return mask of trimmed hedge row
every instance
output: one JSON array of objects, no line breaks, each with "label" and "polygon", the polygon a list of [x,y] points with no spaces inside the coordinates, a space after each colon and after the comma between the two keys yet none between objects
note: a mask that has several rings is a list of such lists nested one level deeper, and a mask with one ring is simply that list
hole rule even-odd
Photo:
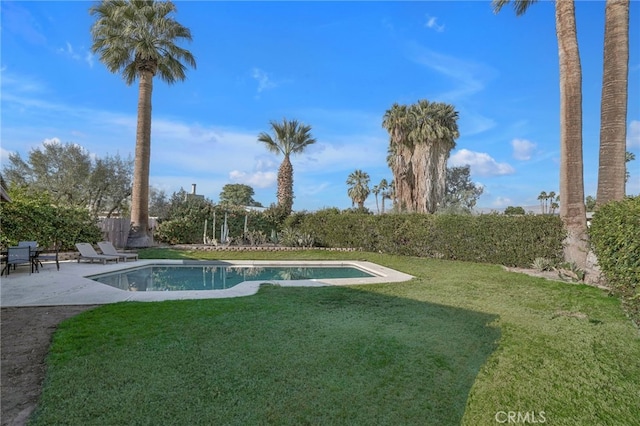
[{"label": "trimmed hedge row", "polygon": [[598,259],[598,263],[610,287],[620,296],[628,311],[636,323],[640,326],[640,195],[617,202],[608,203],[598,208],[593,218],[589,233],[592,249]]},{"label": "trimmed hedge row", "polygon": [[384,215],[350,214],[340,214],[331,209],[314,213],[297,214],[290,217],[285,224],[313,235],[317,245],[327,247],[352,247],[364,250],[395,254],[490,263],[516,267],[529,267],[537,257],[548,258],[553,262],[561,262],[563,257],[562,244],[565,235],[561,221],[556,215],[528,215],[508,216],[495,214],[474,216],[458,215],[391,214]]}]

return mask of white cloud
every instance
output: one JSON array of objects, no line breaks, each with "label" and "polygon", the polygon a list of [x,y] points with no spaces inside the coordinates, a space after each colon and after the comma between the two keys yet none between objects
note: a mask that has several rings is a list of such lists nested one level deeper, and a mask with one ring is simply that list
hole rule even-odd
[{"label": "white cloud", "polygon": [[257,93],[260,93],[266,90],[274,88],[278,85],[271,80],[266,72],[258,68],[254,68],[252,71],[252,76],[258,83]]},{"label": "white cloud", "polygon": [[59,48],[58,51],[59,52],[75,60],[79,60],[82,58],[75,51],[72,45],[68,42],[66,42],[66,47],[64,48]]},{"label": "white cloud", "polygon": [[526,161],[531,159],[532,154],[536,148],[536,144],[529,141],[525,139],[513,139],[511,143],[513,150],[513,157],[518,160]]},{"label": "white cloud", "polygon": [[492,207],[500,208],[503,207],[507,207],[514,204],[511,198],[499,196],[495,198],[491,204]]},{"label": "white cloud", "polygon": [[426,16],[427,20],[425,24],[425,27],[432,29],[438,32],[442,32],[444,31],[445,25],[443,24],[441,25],[437,23],[437,17],[433,17],[428,15]]},{"label": "white cloud", "polygon": [[306,196],[319,194],[326,190],[331,185],[327,182],[321,182],[323,183],[319,183],[311,185],[302,186],[297,192],[301,195],[306,195]]},{"label": "white cloud", "polygon": [[496,127],[496,123],[493,119],[486,117],[481,114],[467,108],[462,107],[459,108],[460,118],[460,131],[461,135],[468,136],[479,134]]},{"label": "white cloud", "polygon": [[90,53],[92,52],[87,52],[85,56],[85,60],[91,69],[92,67],[93,69],[94,62],[94,58],[93,54]]},{"label": "white cloud", "polygon": [[234,170],[229,173],[229,178],[233,181],[239,183],[245,184],[254,187],[261,188],[265,188],[270,187],[276,184],[277,178],[277,173],[274,171],[257,171],[252,173],[248,173],[236,170]]},{"label": "white cloud", "polygon": [[636,147],[640,147],[640,120],[632,120],[629,125],[629,128],[627,134],[627,139],[626,143],[628,148]]},{"label": "white cloud", "polygon": [[448,163],[452,166],[459,166],[470,165],[472,174],[480,176],[488,176],[507,175],[515,173],[515,169],[507,163],[499,163],[488,154],[486,153],[475,152],[465,149],[461,149],[451,156]]},{"label": "white cloud", "polygon": [[497,73],[494,69],[484,64],[462,59],[435,51],[427,48],[415,42],[410,42],[406,45],[407,53],[409,59],[434,71],[448,78],[452,81],[454,88],[447,92],[434,96],[437,98],[447,102],[455,102],[484,90],[487,81],[491,80]]},{"label": "white cloud", "polygon": [[13,153],[13,152],[0,147],[0,165],[4,166],[4,165],[8,163],[9,157],[9,155]]},{"label": "white cloud", "polygon": [[[43,140],[43,144],[60,144],[62,143],[60,139],[56,137],[52,137],[54,138],[46,138]],[[78,144],[74,144],[74,145],[79,146]]]}]

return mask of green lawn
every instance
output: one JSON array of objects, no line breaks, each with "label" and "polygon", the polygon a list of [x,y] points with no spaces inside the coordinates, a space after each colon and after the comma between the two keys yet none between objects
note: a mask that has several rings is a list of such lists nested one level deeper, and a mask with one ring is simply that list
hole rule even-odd
[{"label": "green lawn", "polygon": [[343,287],[295,288],[264,286],[256,296],[231,299],[114,304],[86,312],[63,323],[54,336],[42,398],[31,425],[252,425],[261,424],[322,425],[494,425],[516,420],[557,425],[640,425],[640,333],[623,314],[618,300],[593,287],[551,281],[508,272],[497,266],[355,252],[180,252],[164,249],[144,250],[145,258],[286,259],[366,259],[416,276],[406,283]]}]

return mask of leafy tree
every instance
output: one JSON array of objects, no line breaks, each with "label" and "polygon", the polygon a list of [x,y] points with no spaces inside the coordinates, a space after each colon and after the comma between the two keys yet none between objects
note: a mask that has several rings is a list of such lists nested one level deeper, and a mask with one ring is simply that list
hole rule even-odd
[{"label": "leafy tree", "polygon": [[27,159],[23,160],[18,152],[10,154],[8,164],[4,167],[4,172],[10,185],[14,187],[22,187],[31,194],[48,193],[52,202],[57,205],[64,205],[85,208],[94,216],[104,214],[109,218],[114,212],[126,208],[126,201],[131,193],[131,179],[133,163],[131,159],[124,160],[118,155],[92,159],[91,154],[79,145],[71,143],[61,143],[57,141],[48,141],[30,151]]},{"label": "leafy tree", "polygon": [[515,207],[513,206],[509,206],[505,209],[504,214],[507,215],[524,215],[525,211],[523,207],[519,206]]},{"label": "leafy tree", "polygon": [[610,201],[620,201],[624,199],[625,193],[625,167],[626,129],[628,86],[629,40],[629,16],[630,0],[606,0],[605,17],[603,76],[601,103],[601,118],[598,181],[597,192],[597,205],[603,205]]},{"label": "leafy tree", "polygon": [[396,195],[401,209],[411,212],[434,213],[445,197],[446,163],[450,153],[455,146],[455,140],[459,135],[457,123],[458,114],[452,105],[424,100],[420,100],[415,104],[408,106],[395,104],[384,114],[383,127],[390,133],[390,143],[388,161],[391,167],[396,185]]},{"label": "leafy tree", "polygon": [[258,141],[264,143],[269,151],[276,154],[282,154],[284,158],[279,168],[277,186],[278,184],[277,194],[278,206],[282,207],[287,214],[291,213],[293,202],[293,167],[290,160],[291,155],[303,152],[305,148],[317,141],[311,136],[311,126],[305,125],[295,120],[288,120],[284,118],[281,124],[275,121],[270,122],[273,133],[273,135],[263,132],[258,135]]},{"label": "leafy tree", "polygon": [[357,169],[349,175],[346,182],[348,186],[348,195],[352,200],[352,205],[357,205],[359,209],[363,209],[366,198],[370,195],[370,190],[368,185],[370,180],[370,176],[361,170]]},{"label": "leafy tree", "polygon": [[[555,4],[555,21],[559,55],[560,107],[560,192],[563,198],[560,208],[560,217],[567,231],[567,237],[565,243],[565,260],[583,270],[586,266],[586,258],[588,253],[586,215],[584,200],[583,158],[582,135],[582,72],[578,47],[575,13],[575,5],[573,0],[557,0]],[[516,15],[523,15],[535,0],[512,0]],[[493,0],[494,9],[497,14],[511,0]]]},{"label": "leafy tree", "polygon": [[4,173],[10,186],[18,186],[30,188],[32,192],[37,193],[45,191],[50,193],[52,201],[56,204],[64,203],[71,205],[85,205],[87,201],[88,188],[87,187],[92,168],[90,154],[79,145],[70,143],[63,144],[56,141],[45,141],[42,146],[31,150],[26,161],[22,159],[19,153],[10,153],[9,158],[9,163],[4,169]]},{"label": "leafy tree", "polygon": [[150,195],[149,212],[150,216],[156,217],[159,219],[165,219],[168,215],[170,206],[170,202],[168,197],[165,191],[152,187],[150,189]]},{"label": "leafy tree", "polygon": [[588,212],[592,212],[595,211],[596,205],[596,199],[592,196],[587,196],[585,202],[586,211]]},{"label": "leafy tree", "polygon": [[238,206],[251,206],[262,207],[262,204],[253,199],[254,194],[254,190],[251,186],[243,184],[225,184],[223,187],[219,197],[220,204],[224,204]]},{"label": "leafy tree", "polygon": [[181,220],[187,218],[198,217],[201,215],[204,217],[210,217],[213,211],[213,207],[214,205],[212,201],[201,197],[189,197],[187,192],[182,187],[180,190],[173,193],[172,194],[169,200],[169,204],[166,215],[166,219],[171,220]]},{"label": "leafy tree", "polygon": [[122,212],[129,207],[127,201],[131,195],[132,183],[131,185],[133,162],[130,158],[123,160],[117,153],[114,157],[108,156],[105,158],[96,158],[93,167],[89,182],[90,198],[90,210],[95,213],[105,212],[107,217],[111,217],[112,214],[117,211]]},{"label": "leafy tree", "polygon": [[446,181],[445,196],[441,208],[448,209],[454,208],[458,211],[470,213],[475,206],[478,199],[484,191],[483,187],[472,182],[470,175],[470,165],[446,168]]},{"label": "leafy tree", "polygon": [[132,194],[131,217],[132,226],[127,245],[131,247],[146,247],[152,245],[152,237],[149,226],[149,171],[151,140],[151,103],[153,84],[153,79],[156,75],[169,84],[186,79],[184,63],[195,68],[196,64],[194,57],[189,51],[176,45],[176,41],[191,40],[191,31],[177,22],[172,16],[177,7],[170,1],[138,1],[104,0],[90,8],[90,14],[97,17],[91,28],[93,42],[91,48],[92,52],[97,54],[110,72],[121,73],[127,86],[139,79],[137,130]]}]

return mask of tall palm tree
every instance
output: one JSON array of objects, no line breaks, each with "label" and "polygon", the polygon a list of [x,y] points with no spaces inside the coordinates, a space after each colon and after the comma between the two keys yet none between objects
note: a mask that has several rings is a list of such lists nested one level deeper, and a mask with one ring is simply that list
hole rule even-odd
[{"label": "tall palm tree", "polygon": [[346,182],[348,186],[348,195],[352,200],[352,206],[357,204],[359,209],[364,208],[364,203],[369,195],[370,193],[369,185],[370,178],[369,174],[359,169],[357,169],[349,175]]},{"label": "tall palm tree", "polygon": [[389,193],[389,185],[388,181],[384,178],[383,178],[378,185],[378,187],[381,193],[381,213],[384,214],[385,210],[385,199],[390,198]]},{"label": "tall palm tree", "polygon": [[132,226],[127,245],[131,247],[146,247],[152,245],[153,241],[149,226],[149,170],[151,143],[151,102],[154,76],[158,75],[161,79],[169,84],[186,79],[186,65],[196,68],[195,58],[189,51],[178,46],[177,41],[191,41],[191,31],[177,22],[171,15],[177,10],[172,1],[114,0],[105,0],[90,8],[90,14],[97,17],[91,28],[93,43],[90,50],[97,55],[111,73],[121,73],[128,86],[139,79],[138,98],[138,112],[132,194],[131,217]]},{"label": "tall palm tree", "polygon": [[378,201],[378,195],[380,194],[381,190],[379,186],[380,185],[374,185],[371,190],[371,191],[374,195],[376,204],[376,210],[379,215],[380,212],[379,204]]},{"label": "tall palm tree", "polygon": [[541,192],[537,198],[540,202],[541,206],[541,214],[545,214],[546,212],[546,201],[548,198],[546,191],[541,191]]},{"label": "tall palm tree", "polygon": [[[581,87],[582,81],[581,66],[578,47],[575,18],[575,6],[573,0],[555,0],[555,15],[556,33],[559,51],[560,105],[560,193],[562,199],[560,206],[560,216],[567,231],[564,254],[565,259],[583,270],[586,266],[586,259],[588,251],[586,217],[584,194],[582,141],[582,94]],[[513,4],[517,15],[524,14],[528,8],[536,0],[514,0]],[[511,0],[493,0],[494,11],[498,12]]]},{"label": "tall palm tree", "polygon": [[[547,196],[547,213],[550,214],[554,214],[556,209],[560,206],[556,203],[557,200],[557,196],[555,192],[551,191]],[[586,208],[585,206],[585,210],[586,212]]]},{"label": "tall palm tree", "polygon": [[596,203],[601,205],[614,200],[618,201],[623,199],[625,195],[626,171],[626,126],[628,87],[629,35],[629,0],[607,0],[605,8],[604,64],[601,106],[601,119],[598,180]]},{"label": "tall palm tree", "polygon": [[459,136],[457,124],[458,114],[451,105],[423,100],[408,107],[395,104],[385,114],[382,125],[390,133],[390,143],[387,160],[394,175],[396,194],[400,209],[412,212],[434,213],[444,197],[446,169],[446,164],[450,151],[455,145],[454,139]]},{"label": "tall palm tree", "polygon": [[396,199],[400,205],[397,207],[401,210],[409,209],[411,205],[411,187],[412,173],[410,161],[411,157],[411,151],[410,142],[408,138],[410,127],[408,109],[407,105],[401,105],[394,103],[390,109],[385,112],[383,119],[382,125],[388,132],[390,136],[390,142],[388,151],[387,162],[393,174],[396,183],[395,190]]},{"label": "tall palm tree", "polygon": [[273,132],[273,136],[262,131],[258,136],[258,141],[264,143],[270,152],[278,154],[282,154],[284,158],[279,168],[277,186],[277,196],[278,206],[284,209],[287,215],[291,213],[293,202],[293,167],[290,160],[290,155],[300,153],[308,146],[317,142],[311,135],[311,126],[305,125],[295,120],[288,121],[285,117],[281,123],[274,121],[270,122]]},{"label": "tall palm tree", "polygon": [[412,126],[410,136],[413,142],[413,151],[412,162],[415,179],[414,195],[413,199],[415,211],[421,212],[434,213],[443,202],[445,196],[446,178],[446,164],[451,151],[455,146],[455,140],[459,135],[457,123],[458,114],[452,105],[424,100],[420,101],[409,108]]}]

